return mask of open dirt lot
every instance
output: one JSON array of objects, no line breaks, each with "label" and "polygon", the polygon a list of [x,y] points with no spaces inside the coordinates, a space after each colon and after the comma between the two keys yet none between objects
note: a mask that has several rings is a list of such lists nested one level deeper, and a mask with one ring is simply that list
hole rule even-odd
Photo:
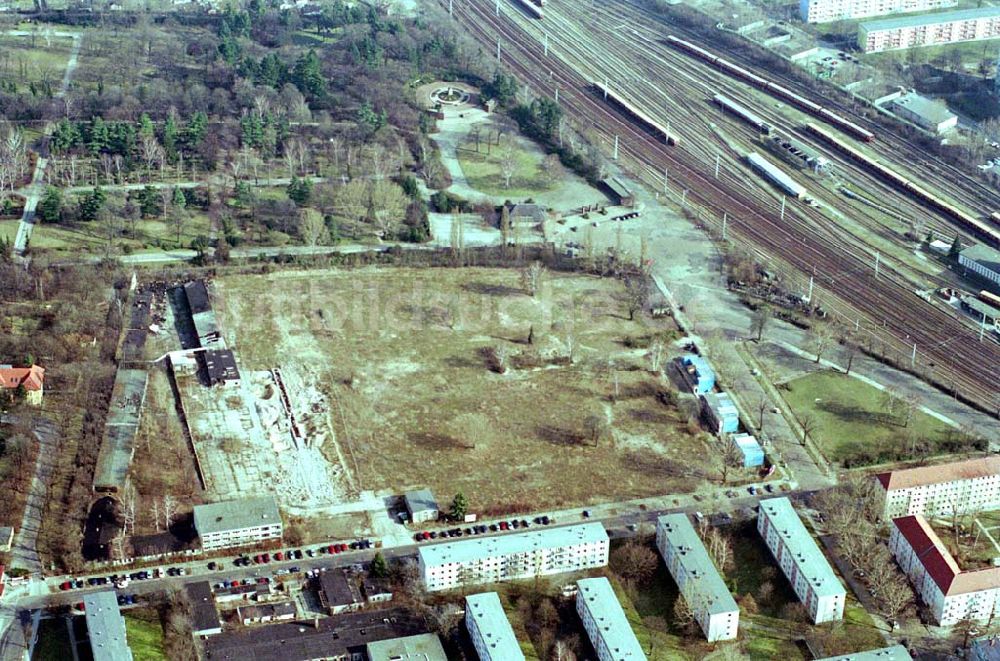
[{"label": "open dirt lot", "polygon": [[[566,274],[546,273],[534,298],[522,290],[517,270],[477,269],[370,269],[347,271],[312,271],[224,277],[215,281],[213,295],[227,344],[236,348],[244,371],[277,367],[308,372],[328,400],[335,436],[322,446],[331,463],[342,459],[357,489],[396,492],[426,484],[446,504],[455,492],[465,492],[473,509],[483,512],[606,501],[693,489],[711,469],[705,438],[686,432],[687,414],[658,400],[657,391],[668,387],[648,371],[650,336],[674,337],[671,321],[629,320],[623,286],[616,280]],[[496,371],[494,351],[510,354],[506,373]]]}]

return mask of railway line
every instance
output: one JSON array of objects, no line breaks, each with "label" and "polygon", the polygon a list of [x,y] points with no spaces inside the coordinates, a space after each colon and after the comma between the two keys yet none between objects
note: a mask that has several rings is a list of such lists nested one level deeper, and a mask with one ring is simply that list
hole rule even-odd
[{"label": "railway line", "polygon": [[[707,209],[712,220],[726,212],[732,220],[730,227],[757,248],[798,272],[810,273],[814,267],[831,274],[827,294],[833,311],[872,330],[900,356],[909,355],[909,342],[916,342],[923,359],[932,361],[938,375],[944,370],[947,383],[986,406],[992,405],[992,385],[974,365],[1000,360],[1000,348],[995,343],[967,344],[953,340],[960,336],[973,337],[956,319],[914,298],[911,282],[887,268],[878,281],[873,277],[869,251],[847,242],[833,230],[817,231],[817,223],[794,206],[779,222],[775,199],[732,174],[715,179],[703,171],[705,158],[714,158],[718,148],[709,141],[695,141],[682,134],[680,144],[671,148],[645,131],[637,130],[631,118],[602,104],[585,90],[590,80],[601,76],[583,75],[561,59],[567,54],[543,59],[539,42],[505,12],[495,17],[492,5],[474,0],[456,6],[456,19],[484,44],[495,44],[498,37],[502,41],[508,65],[534,89],[549,92],[558,83],[561,103],[567,114],[589,126],[607,142],[617,134],[624,139],[620,147],[621,160],[655,189],[662,180],[663,167],[671,169],[672,181],[690,191],[687,200],[692,206]],[[590,61],[606,59],[608,55],[585,41],[575,47],[591,53]],[[674,100],[674,111],[690,111],[691,102]],[[557,13],[551,3],[546,9],[546,22]],[[899,303],[911,297],[920,310]]]}]

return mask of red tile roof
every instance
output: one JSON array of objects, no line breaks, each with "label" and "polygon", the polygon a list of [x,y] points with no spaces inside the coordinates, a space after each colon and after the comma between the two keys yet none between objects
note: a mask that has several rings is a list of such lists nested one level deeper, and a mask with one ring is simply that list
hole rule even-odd
[{"label": "red tile roof", "polygon": [[893,523],[907,541],[928,574],[946,597],[1000,587],[1000,568],[990,568],[968,571],[962,571],[954,559],[944,546],[940,539],[923,517],[918,515],[911,515],[894,519]]},{"label": "red tile roof", "polygon": [[1000,456],[993,456],[956,462],[934,466],[927,466],[878,474],[876,477],[887,491],[892,490],[903,489],[958,480],[965,480],[1000,474]]},{"label": "red tile roof", "polygon": [[36,391],[41,390],[44,379],[44,368],[35,365],[30,367],[12,367],[8,366],[0,367],[0,387],[7,389],[15,389],[22,384],[27,391]]}]

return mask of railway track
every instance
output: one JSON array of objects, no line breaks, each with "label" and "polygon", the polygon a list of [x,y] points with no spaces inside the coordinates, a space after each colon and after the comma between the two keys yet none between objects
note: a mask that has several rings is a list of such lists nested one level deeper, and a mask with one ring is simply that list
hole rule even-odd
[{"label": "railway track", "polygon": [[[975,336],[956,319],[914,297],[912,283],[889,267],[878,280],[874,277],[870,250],[837,234],[833,228],[817,231],[823,219],[811,216],[794,204],[781,218],[776,199],[761,188],[750,185],[745,178],[728,173],[717,179],[704,171],[705,158],[714,159],[717,146],[709,140],[689,140],[690,126],[681,132],[679,145],[668,147],[634,125],[632,119],[601,102],[589,89],[590,79],[568,63],[571,49],[590,54],[595,67],[621,65],[600,48],[577,36],[581,43],[557,42],[558,56],[544,57],[536,36],[527,34],[521,20],[504,12],[495,17],[492,4],[473,0],[455,5],[455,18],[483,44],[494,46],[499,37],[506,62],[532,88],[550,94],[556,82],[560,84],[560,103],[567,114],[594,131],[607,145],[616,134],[622,138],[619,149],[622,163],[654,188],[659,188],[664,168],[669,168],[673,184],[688,190],[688,205],[708,212],[708,223],[728,214],[732,231],[794,273],[809,273],[816,269],[829,274],[823,299],[834,313],[872,333],[899,357],[908,356],[911,343],[916,343],[923,362],[932,366],[938,376],[945,372],[945,382],[985,407],[993,406],[994,387],[979,365],[1000,363],[1000,346],[994,342],[974,343]],[[672,100],[674,112],[691,112],[692,106],[683,88],[666,86],[658,93]],[[559,13],[551,3],[546,7],[546,22]],[[652,116],[667,122],[662,114],[647,108]],[[900,303],[908,298],[915,302],[912,306]]]}]

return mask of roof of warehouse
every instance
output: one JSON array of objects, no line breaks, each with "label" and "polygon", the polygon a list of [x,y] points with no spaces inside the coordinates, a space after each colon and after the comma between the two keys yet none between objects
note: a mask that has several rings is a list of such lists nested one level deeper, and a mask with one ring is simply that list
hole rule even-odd
[{"label": "roof of warehouse", "polygon": [[196,314],[212,310],[209,294],[206,283],[202,280],[197,280],[186,283],[183,287],[192,314]]},{"label": "roof of warehouse", "polygon": [[408,509],[412,513],[428,511],[435,512],[439,511],[438,505],[431,491],[427,489],[422,489],[405,492],[404,497]]},{"label": "roof of warehouse", "polygon": [[996,272],[1000,272],[1000,252],[983,244],[977,244],[961,251],[961,256],[974,261]]},{"label": "roof of warehouse", "polygon": [[441,644],[439,636],[433,633],[424,633],[415,635],[367,643],[366,650],[369,661],[404,661],[412,659],[414,661],[447,661],[447,656]]},{"label": "roof of warehouse", "polygon": [[695,586],[700,599],[704,600],[711,614],[737,612],[738,608],[729,590],[710,557],[687,515],[682,512],[659,517],[658,524],[665,529],[667,542],[680,552],[676,554],[680,564],[688,575],[692,577],[689,583]]},{"label": "roof of warehouse", "polygon": [[609,650],[613,651],[612,658],[616,661],[627,659],[645,659],[646,657],[631,627],[608,579],[603,577],[578,580],[577,601],[583,600],[592,616],[600,631],[600,635]]},{"label": "roof of warehouse", "polygon": [[943,103],[922,96],[913,92],[909,92],[893,100],[890,104],[902,107],[917,115],[930,124],[938,125],[956,117]]},{"label": "roof of warehouse", "polygon": [[490,647],[490,657],[512,660],[525,659],[520,646],[496,592],[488,592],[470,595],[466,597],[466,610],[476,624],[482,639]]},{"label": "roof of warehouse", "polygon": [[783,539],[785,547],[790,554],[799,573],[805,577],[812,585],[816,594],[822,596],[845,594],[846,590],[834,573],[829,563],[804,525],[787,497],[780,497],[760,501],[760,515],[766,515],[772,525],[779,533]]},{"label": "roof of warehouse", "polygon": [[460,563],[490,557],[497,557],[520,553],[527,553],[540,549],[548,549],[609,540],[602,523],[593,522],[494,537],[481,538],[423,546],[419,550],[420,559],[424,566],[438,566],[451,563]]},{"label": "roof of warehouse", "polygon": [[833,657],[827,657],[817,661],[912,661],[912,657],[904,646],[900,645],[894,645],[894,646],[854,653]]},{"label": "roof of warehouse", "polygon": [[725,392],[719,392],[717,393],[707,393],[703,396],[711,409],[720,415],[738,415],[738,410],[729,394]]},{"label": "roof of warehouse", "polygon": [[983,8],[960,10],[912,16],[861,22],[860,28],[867,32],[879,31],[945,23],[995,17],[1000,19],[1000,7],[984,7]]},{"label": "roof of warehouse", "polygon": [[280,524],[281,519],[276,500],[273,496],[260,497],[198,505],[194,507],[194,518],[195,528],[199,535],[236,530],[261,526]]},{"label": "roof of warehouse", "polygon": [[888,491],[961,480],[967,480],[1000,474],[1000,456],[993,455],[985,457],[931,466],[926,466],[883,473],[876,476],[884,488]]},{"label": "roof of warehouse", "polygon": [[131,661],[133,656],[127,642],[125,624],[120,612],[115,590],[107,590],[83,596],[84,609],[88,635],[94,658],[103,661]]},{"label": "roof of warehouse", "polygon": [[191,620],[194,633],[204,632],[221,629],[221,622],[209,581],[201,581],[194,583],[187,584],[185,588],[191,607]]}]

